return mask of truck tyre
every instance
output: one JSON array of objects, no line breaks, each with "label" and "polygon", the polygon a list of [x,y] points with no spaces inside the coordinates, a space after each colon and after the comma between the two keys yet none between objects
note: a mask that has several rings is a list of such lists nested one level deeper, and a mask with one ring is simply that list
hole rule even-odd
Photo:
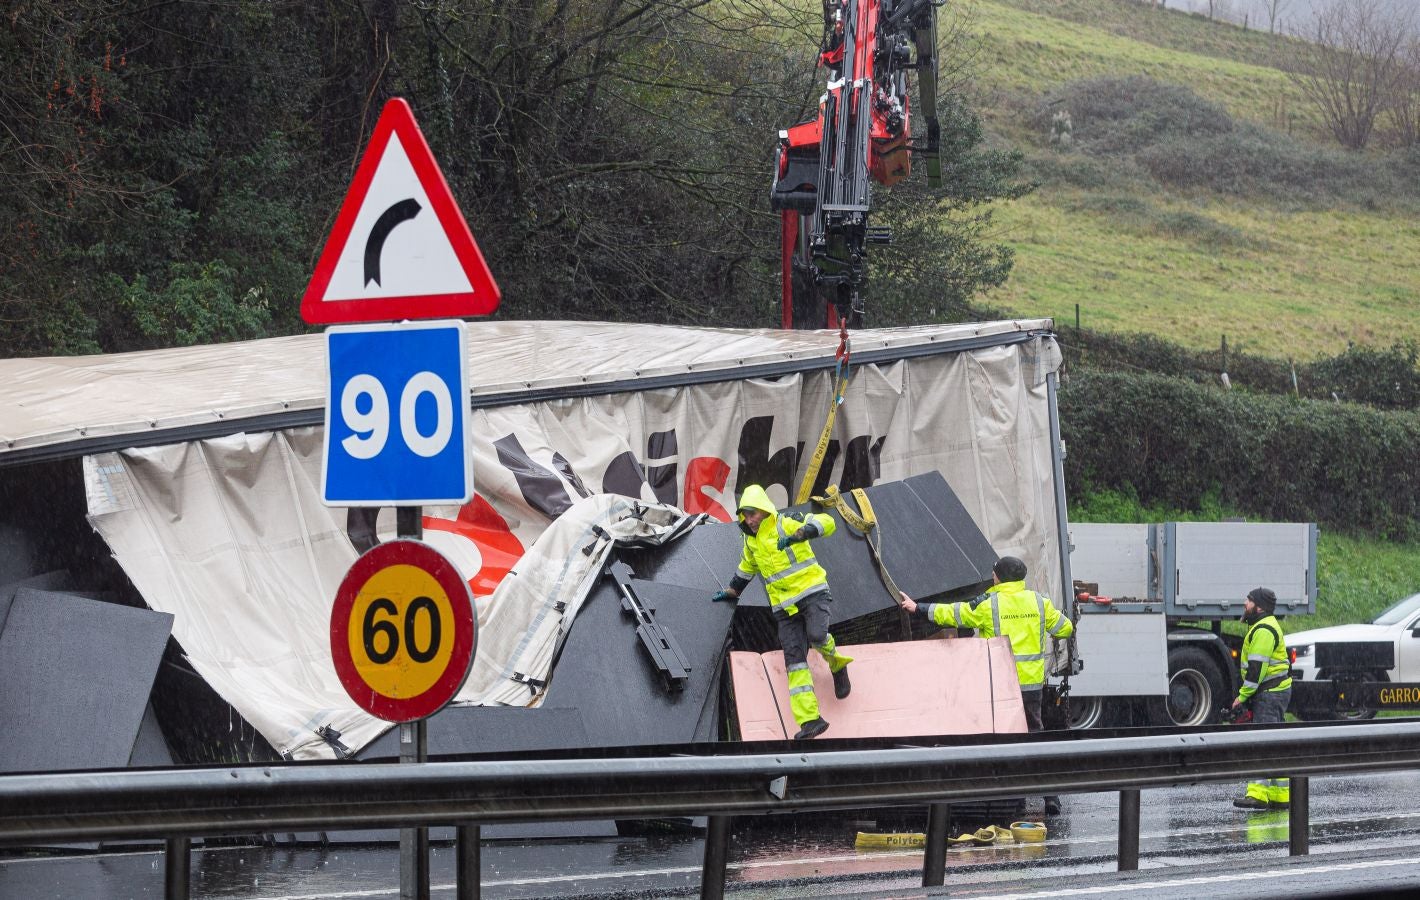
[{"label": "truck tyre", "polygon": [[1104,719],[1105,707],[1104,697],[1070,697],[1070,716],[1067,725],[1070,730],[1087,730],[1100,727]]},{"label": "truck tyre", "polygon": [[[1298,712],[1297,717],[1304,721],[1366,720],[1373,719],[1378,712],[1373,708],[1359,708],[1342,711],[1334,710],[1329,712],[1311,711],[1304,713]],[[1388,680],[1384,673],[1364,672],[1334,672],[1324,671],[1318,674],[1325,680],[1341,681],[1352,684],[1369,683]]]},{"label": "truck tyre", "polygon": [[1155,698],[1149,703],[1150,719],[1157,725],[1199,726],[1216,722],[1219,710],[1234,698],[1226,696],[1226,682],[1213,655],[1200,647],[1176,644],[1169,649],[1169,692],[1164,698]]}]

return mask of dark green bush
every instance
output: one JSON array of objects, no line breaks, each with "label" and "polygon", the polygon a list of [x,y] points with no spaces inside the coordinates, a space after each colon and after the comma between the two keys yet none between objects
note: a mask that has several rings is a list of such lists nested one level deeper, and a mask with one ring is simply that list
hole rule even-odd
[{"label": "dark green bush", "polygon": [[1111,155],[1133,152],[1171,137],[1200,137],[1229,133],[1235,128],[1234,122],[1224,108],[1199,96],[1185,86],[1163,82],[1144,76],[1132,76],[1123,78],[1100,78],[1074,82],[1064,86],[1058,95],[1050,97],[1039,115],[1047,119],[1061,106],[1071,115],[1072,137],[1075,145],[1095,155]]},{"label": "dark green bush", "polygon": [[1420,349],[1414,341],[1403,341],[1386,350],[1353,345],[1337,356],[1307,366],[1307,379],[1312,393],[1322,397],[1331,396],[1384,409],[1420,409],[1420,371],[1417,367]]},{"label": "dark green bush", "polygon": [[1405,340],[1385,349],[1353,346],[1334,357],[1297,364],[1295,388],[1292,367],[1288,362],[1230,350],[1225,360],[1222,349],[1207,351],[1191,350],[1153,335],[1112,333],[1065,328],[1059,336],[1069,365],[1080,369],[1100,371],[1149,372],[1206,384],[1221,385],[1221,373],[1227,371],[1232,386],[1241,390],[1278,394],[1293,394],[1308,399],[1349,401],[1382,409],[1420,409],[1420,346]]},{"label": "dark green bush", "polygon": [[1420,480],[1413,460],[1420,443],[1420,415],[1413,412],[1387,412],[1356,405],[1232,391],[1151,374],[1075,373],[1060,392],[1062,428],[1069,450],[1066,460],[1067,491],[1076,494],[1102,489],[1135,491],[1141,502],[1191,509],[1207,496],[1259,518],[1281,521],[1315,521],[1333,529],[1399,539],[1420,538]]}]

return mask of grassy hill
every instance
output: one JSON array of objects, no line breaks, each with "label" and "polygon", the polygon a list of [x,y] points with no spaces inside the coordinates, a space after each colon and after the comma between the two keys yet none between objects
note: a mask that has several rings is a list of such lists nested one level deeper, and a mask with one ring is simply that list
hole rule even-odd
[{"label": "grassy hill", "polygon": [[[1024,149],[1041,190],[998,211],[1000,238],[1017,252],[1012,280],[987,302],[1021,315],[1048,315],[1073,324],[1077,303],[1086,328],[1153,333],[1197,349],[1215,347],[1225,333],[1231,346],[1272,356],[1305,360],[1337,352],[1351,342],[1388,346],[1398,339],[1420,339],[1420,223],[1420,157],[1381,150],[1349,155],[1331,145],[1315,113],[1282,69],[1292,40],[1130,0],[977,0],[972,27],[979,43],[974,74],[992,131]],[[1071,146],[1062,150],[1049,144],[1052,112],[1094,110],[1088,117],[1074,116]],[[1122,97],[1124,78],[1130,91],[1153,85],[1152,97]]]},{"label": "grassy hill", "polygon": [[[1420,335],[1420,157],[1377,148],[1358,155],[1338,150],[1284,69],[1293,40],[1131,0],[976,0],[969,6],[976,46],[972,85],[991,131],[1004,143],[1024,149],[1038,192],[998,209],[999,236],[1018,254],[1011,280],[987,302],[1020,315],[1048,315],[1073,325],[1077,303],[1084,327],[1107,331],[1147,333],[1197,349],[1216,349],[1225,333],[1230,347],[1298,362],[1336,353],[1352,341],[1382,347]],[[1288,630],[1369,619],[1399,597],[1420,590],[1420,546],[1323,531],[1319,551],[1319,613],[1287,621]],[[1111,492],[1071,496],[1072,521],[1214,520],[1241,513],[1203,497],[1198,510],[1151,509]],[[1072,114],[1071,143],[1064,149],[1050,143],[1051,117],[1062,109]]]}]

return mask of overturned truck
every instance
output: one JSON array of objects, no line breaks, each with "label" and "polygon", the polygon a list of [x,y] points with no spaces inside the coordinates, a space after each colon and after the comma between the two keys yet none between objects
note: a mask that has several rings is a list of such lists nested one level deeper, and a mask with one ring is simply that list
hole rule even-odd
[{"label": "overturned truck", "polygon": [[[813,490],[866,488],[878,521],[871,537],[847,529],[818,552],[834,587],[838,643],[859,647],[853,708],[835,723],[835,737],[1024,730],[1008,650],[984,641],[922,641],[888,652],[874,645],[918,638],[871,561],[869,540],[900,587],[923,600],[970,596],[986,585],[997,553],[1024,558],[1032,587],[1068,603],[1063,483],[1055,393],[1060,354],[1047,319],[855,331],[846,386],[824,453],[813,453],[837,390],[837,334],[585,323],[487,322],[468,325],[476,496],[463,507],[423,509],[423,537],[456,563],[474,593],[481,638],[471,674],[455,702],[429,722],[430,754],[783,738],[785,713],[766,598],[752,590],[735,608],[707,600],[733,573],[739,534],[729,521],[742,487],[761,483],[781,507],[789,506],[813,455],[822,459]],[[104,357],[0,360],[0,676],[4,681],[0,771],[267,759],[384,758],[396,754],[387,726],[347,698],[330,661],[329,614],[336,586],[362,550],[395,534],[395,513],[327,508],[320,499],[325,364],[320,334]],[[924,690],[939,690],[946,718],[909,720],[901,693],[883,689],[908,667],[918,707]],[[650,624],[672,638],[676,653],[657,659],[637,629]],[[969,693],[951,672],[985,672],[984,689]]]}]

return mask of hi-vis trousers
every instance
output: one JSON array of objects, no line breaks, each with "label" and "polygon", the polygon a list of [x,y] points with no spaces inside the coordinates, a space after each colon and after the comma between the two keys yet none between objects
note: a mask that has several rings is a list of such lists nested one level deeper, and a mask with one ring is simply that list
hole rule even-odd
[{"label": "hi-vis trousers", "polygon": [[777,607],[774,612],[780,644],[784,654],[792,713],[798,726],[820,717],[819,708],[806,656],[811,645],[828,663],[831,672],[837,672],[850,663],[851,658],[836,653],[836,643],[829,631],[831,595],[826,587],[796,601],[798,612],[789,616]]},{"label": "hi-vis trousers", "polygon": [[[1282,723],[1290,699],[1291,687],[1278,691],[1260,691],[1253,696],[1251,703],[1254,724]],[[1248,797],[1266,802],[1272,806],[1290,805],[1290,779],[1275,777],[1249,782],[1246,793]]]}]

